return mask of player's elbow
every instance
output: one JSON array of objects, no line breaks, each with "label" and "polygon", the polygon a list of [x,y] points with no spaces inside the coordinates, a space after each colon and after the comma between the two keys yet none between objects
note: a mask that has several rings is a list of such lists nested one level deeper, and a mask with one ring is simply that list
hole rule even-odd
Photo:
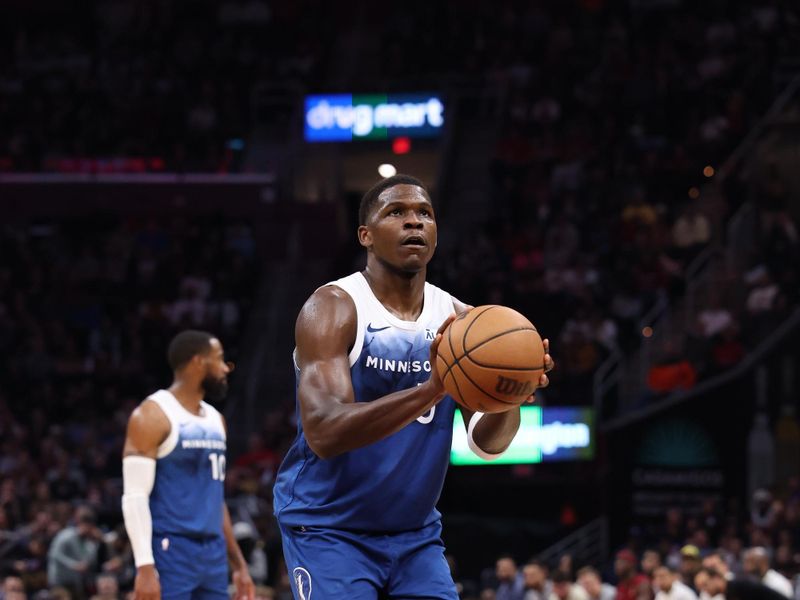
[{"label": "player's elbow", "polygon": [[342,453],[342,449],[338,448],[335,437],[320,423],[309,423],[304,429],[306,441],[311,451],[319,458],[325,460],[332,458]]},{"label": "player's elbow", "polygon": [[340,431],[341,427],[341,421],[336,413],[326,407],[311,407],[302,414],[302,424],[307,444],[310,449],[315,455],[324,460],[332,458],[347,451],[346,442],[346,435]]},{"label": "player's elbow", "polygon": [[309,435],[306,431],[306,440],[309,447],[314,454],[321,459],[326,460],[334,457],[342,453],[342,450],[337,449],[331,441],[324,436]]}]

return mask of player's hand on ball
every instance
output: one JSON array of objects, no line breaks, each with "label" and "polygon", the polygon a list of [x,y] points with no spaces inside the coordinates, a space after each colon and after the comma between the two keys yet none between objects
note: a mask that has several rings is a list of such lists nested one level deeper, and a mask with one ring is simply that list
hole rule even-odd
[{"label": "player's hand on ball", "polygon": [[437,396],[437,401],[444,397],[446,393],[436,365],[437,354],[439,345],[443,338],[443,333],[458,315],[452,313],[442,324],[437,331],[435,337],[430,346],[430,353],[429,357],[431,368],[431,375],[428,384],[432,387],[434,396]]},{"label": "player's hand on ball", "polygon": [[232,576],[233,581],[236,591],[236,596],[235,600],[254,600],[255,596],[255,587],[246,565],[233,571]]},{"label": "player's hand on ball", "polygon": [[[549,379],[547,372],[551,371],[554,368],[555,364],[549,352],[549,339],[544,339],[542,342],[545,350],[544,361],[544,371],[540,376],[537,388],[539,389],[547,387],[549,384]],[[531,403],[535,401],[535,391],[527,400],[526,402]]]}]

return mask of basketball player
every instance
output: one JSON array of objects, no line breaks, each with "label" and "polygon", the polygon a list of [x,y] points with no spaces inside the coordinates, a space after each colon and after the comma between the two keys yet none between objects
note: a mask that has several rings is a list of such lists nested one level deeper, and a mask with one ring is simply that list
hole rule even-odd
[{"label": "basketball player", "polygon": [[225,362],[222,345],[210,333],[188,330],[177,334],[168,347],[168,361],[174,372],[174,380],[169,389],[153,393],[135,409],[129,420],[123,454],[123,514],[137,569],[134,590],[136,600],[180,599],[185,600],[228,600],[228,559],[231,564],[238,599],[254,600],[254,588],[246,563],[234,538],[229,514],[224,499],[226,428],[222,415],[203,399],[220,401],[227,391],[227,375],[233,366]]},{"label": "basketball player", "polygon": [[[296,362],[299,433],[281,466],[274,489],[274,508],[281,530],[287,568],[296,600],[374,600],[379,594],[393,598],[458,599],[443,550],[440,515],[436,508],[449,460],[455,404],[446,394],[435,368],[436,351],[443,331],[456,315],[469,308],[426,281],[426,268],[437,244],[437,226],[429,194],[423,184],[412,177],[399,175],[384,179],[365,194],[360,205],[358,239],[367,252],[366,269],[319,288],[305,303],[296,322]],[[519,426],[520,410],[484,415],[463,409],[471,448],[487,460],[499,456],[510,444]],[[543,373],[538,386],[547,386],[548,378]],[[549,354],[545,358],[547,371],[553,367]]]}]

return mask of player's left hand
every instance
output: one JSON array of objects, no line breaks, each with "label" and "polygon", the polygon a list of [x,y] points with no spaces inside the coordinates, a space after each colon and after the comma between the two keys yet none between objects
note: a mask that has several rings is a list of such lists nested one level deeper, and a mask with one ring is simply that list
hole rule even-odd
[{"label": "player's left hand", "polygon": [[236,595],[235,600],[254,600],[255,596],[255,587],[246,564],[241,567],[233,571],[232,576],[233,581],[236,591]]},{"label": "player's left hand", "polygon": [[[556,366],[549,352],[549,339],[544,339],[543,344],[545,352],[544,357],[544,371],[540,376],[537,387],[537,389],[546,388],[549,384],[549,378],[547,374],[550,371]],[[535,392],[526,401],[527,403],[531,403],[535,401]]]}]

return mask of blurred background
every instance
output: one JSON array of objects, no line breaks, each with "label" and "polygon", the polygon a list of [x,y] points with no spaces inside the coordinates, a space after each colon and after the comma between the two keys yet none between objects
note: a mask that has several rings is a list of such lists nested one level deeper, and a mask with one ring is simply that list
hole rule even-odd
[{"label": "blurred background", "polygon": [[[238,366],[224,410],[231,430],[226,484],[229,506],[261,598],[291,599],[271,510],[272,478],[295,433],[293,327],[298,308],[317,286],[362,267],[365,258],[355,238],[357,203],[370,184],[395,172],[413,174],[431,186],[441,237],[428,279],[470,304],[503,303],[524,312],[550,341],[557,367],[525,424],[526,451],[511,464],[474,464],[456,447],[441,501],[445,543],[462,597],[485,600],[630,600],[637,572],[650,579],[657,564],[702,595],[699,565],[718,559],[738,578],[768,580],[787,597],[800,599],[800,426],[798,422],[800,350],[800,237],[800,6],[792,0],[591,0],[347,2],[248,0],[5,0],[0,25],[0,594],[5,599],[110,600],[128,595],[135,572],[121,517],[121,448],[127,416],[142,399],[171,380],[164,353],[171,335],[187,327],[214,331]],[[86,554],[63,567],[64,536],[79,536]],[[659,576],[649,581],[651,597],[660,589]]]}]

